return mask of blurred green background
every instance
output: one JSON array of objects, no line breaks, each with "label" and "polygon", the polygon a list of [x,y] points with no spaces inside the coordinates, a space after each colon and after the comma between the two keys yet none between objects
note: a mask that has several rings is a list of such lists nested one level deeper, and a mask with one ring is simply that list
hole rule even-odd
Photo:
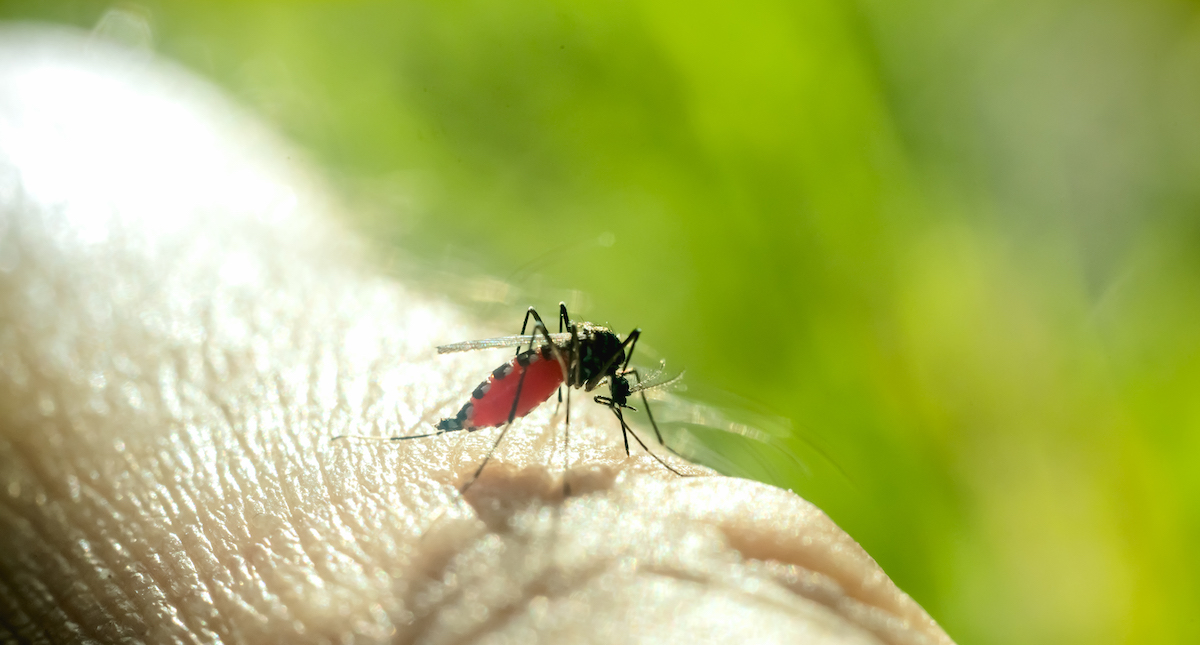
[{"label": "blurred green background", "polygon": [[645,330],[645,339],[694,383],[733,392],[791,419],[797,453],[815,443],[849,475],[816,464],[781,481],[819,504],[961,643],[1200,643],[1200,193],[1200,4],[1152,0],[812,0],[741,3],[607,2],[590,6],[540,1],[465,0],[446,2],[0,2],[0,18],[50,20],[99,30],[108,37],[146,45],[221,84],[242,104],[265,117],[331,174],[355,221],[383,250],[471,286],[455,293],[491,320],[517,322],[527,303],[549,310],[565,298],[582,318]]}]

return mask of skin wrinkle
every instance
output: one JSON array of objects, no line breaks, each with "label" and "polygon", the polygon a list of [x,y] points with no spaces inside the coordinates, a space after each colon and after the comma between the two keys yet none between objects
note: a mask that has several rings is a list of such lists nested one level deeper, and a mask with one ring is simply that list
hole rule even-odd
[{"label": "skin wrinkle", "polygon": [[[75,535],[67,535],[65,539],[55,540],[64,532],[77,533],[77,529],[65,525],[57,513],[40,514],[31,512],[21,512],[25,509],[6,504],[6,508],[23,520],[14,530],[29,529],[20,531],[30,539],[35,539],[54,547],[54,551],[48,554],[48,558],[37,561],[35,565],[38,580],[55,568],[65,569],[68,573],[59,577],[67,579],[78,580],[69,558],[62,554],[75,542]],[[71,622],[86,624],[85,616],[71,607],[58,608]],[[51,589],[39,584],[45,596],[50,596],[52,605],[55,598],[62,599],[67,590],[57,594]],[[24,465],[37,467],[38,460],[26,457]],[[61,527],[63,532],[51,528]],[[49,501],[52,506],[57,501]],[[51,493],[56,497],[62,494]]]},{"label": "skin wrinkle", "polygon": [[[114,627],[112,618],[119,613],[113,610],[130,600],[120,590],[114,595],[110,595],[111,585],[105,576],[97,576],[94,581],[87,576],[79,576],[77,572],[73,577],[80,584],[87,585],[93,595],[107,601],[101,603],[97,610],[103,615],[95,622],[106,627]],[[92,532],[83,531],[90,549],[109,554],[110,559],[112,549],[105,542],[97,540],[93,534],[104,531],[104,526],[98,522],[96,518],[89,517],[90,522],[84,523],[85,527],[94,525],[97,530]],[[85,483],[81,491],[81,496],[93,500],[102,512],[107,504],[103,496]],[[104,557],[91,552],[85,559],[85,564],[97,569],[103,570]]]},{"label": "skin wrinkle", "polygon": [[[292,519],[292,531],[298,539],[300,550],[299,555],[315,568],[320,568],[324,559],[315,553],[306,540],[308,533],[297,519],[304,516],[303,504],[286,490],[273,487],[267,494],[276,498],[282,505],[285,516]],[[302,457],[290,452],[268,449],[266,464],[272,465],[268,470],[276,481],[284,481],[287,473],[303,470]],[[247,419],[238,416],[231,405],[222,399],[214,398],[213,403],[221,412],[231,433],[237,438],[239,447],[247,454],[252,454],[254,450],[247,435],[237,430],[247,425]],[[252,482],[241,477],[242,469],[234,469],[234,476],[241,481],[238,488],[244,490],[251,487]],[[228,357],[226,363],[234,367],[240,363],[233,357]],[[260,434],[265,424],[260,420],[256,420],[255,424]],[[260,441],[258,442],[270,446],[270,442]]]},{"label": "skin wrinkle", "polygon": [[[706,575],[691,574],[679,568],[679,564],[671,564],[671,559],[662,565],[641,565],[637,567],[637,575],[643,576],[647,574],[696,583],[703,585],[711,582]],[[781,608],[789,607],[787,603],[780,605],[778,601],[759,592],[749,592],[734,578],[726,580],[716,580],[717,584],[729,590],[732,595],[752,599],[756,602],[763,602]],[[490,615],[486,624],[477,627],[470,633],[474,634],[498,623],[495,616]],[[606,556],[604,572],[612,568],[613,562],[620,562],[619,552],[610,556]],[[450,642],[472,642],[471,636],[456,639]],[[565,596],[569,594],[569,589],[558,592],[557,596]],[[536,534],[524,541],[532,540],[535,544],[539,538]],[[452,595],[441,604],[454,600],[457,595]],[[544,579],[545,575],[534,580]],[[671,552],[663,550],[664,555]],[[535,547],[532,552],[539,552]],[[549,592],[543,591],[539,593],[547,594]],[[791,602],[794,607],[794,598]],[[551,550],[554,549],[552,541]]]},{"label": "skin wrinkle", "polygon": [[[176,491],[172,488],[158,488],[156,492],[167,492],[168,494],[168,499],[172,499],[171,505],[177,510],[181,507],[185,507],[190,508],[194,507],[190,500],[179,498],[179,496],[169,494]],[[185,607],[180,607],[180,603],[187,600],[176,595],[173,602],[176,604],[176,609],[182,609],[178,612],[185,616],[185,622],[188,615],[197,615],[192,611],[187,611]],[[193,561],[192,569],[200,568],[196,562],[197,556],[193,549],[183,549],[178,552],[188,557]],[[168,554],[168,560],[163,562],[170,568],[177,568],[182,564],[187,568],[187,562],[170,562],[170,558]],[[187,518],[185,517],[181,519],[184,524],[175,522],[173,528],[177,535],[182,527],[186,526]],[[210,524],[203,515],[195,518],[206,524]],[[163,456],[167,457],[168,463],[172,462],[168,453]],[[160,579],[160,586],[163,586],[160,575],[156,575],[156,578]],[[192,444],[187,446],[194,452]],[[208,593],[212,592],[211,586]],[[154,571],[150,573],[154,576]]]},{"label": "skin wrinkle", "polygon": [[[23,119],[54,118],[29,131],[60,133],[38,144],[61,159],[103,159],[88,174],[106,187],[99,207],[86,182],[50,166],[67,196],[60,202],[37,193],[39,162],[0,142],[0,249],[19,248],[21,261],[0,274],[0,624],[19,640],[127,640],[131,642],[524,642],[532,632],[564,644],[668,638],[704,644],[723,634],[789,642],[764,620],[786,623],[818,642],[910,642],[909,634],[876,618],[876,606],[916,623],[929,644],[950,642],[824,515],[792,495],[760,484],[716,477],[676,478],[639,449],[627,459],[615,419],[601,406],[577,400],[571,415],[572,497],[562,499],[561,415],[542,405],[513,428],[465,499],[456,492],[490,448],[499,429],[400,443],[329,442],[344,433],[405,434],[457,410],[476,382],[512,354],[484,352],[438,357],[437,343],[511,333],[512,329],[471,327],[442,299],[378,277],[359,245],[327,220],[330,209],[316,177],[283,161],[285,152],[201,85],[180,72],[73,35],[13,32],[0,29],[0,130],[22,132]],[[126,109],[109,114],[88,95],[56,98],[56,104],[88,109],[49,111],[14,80],[64,66],[87,78],[54,91],[79,92],[100,82],[107,99],[129,93]],[[808,566],[838,582],[809,593],[753,558]],[[97,124],[127,134],[122,148],[152,147],[132,157],[88,141]],[[218,153],[202,162],[177,137],[198,122]],[[195,120],[138,118],[147,99],[173,101]],[[157,197],[146,176],[175,165],[188,181]],[[664,454],[671,466],[699,476],[711,473]],[[857,613],[840,589],[875,603]],[[6,177],[20,177],[18,198],[4,192]],[[279,211],[260,195],[290,195]],[[7,111],[30,100],[34,109]]]},{"label": "skin wrinkle", "polygon": [[897,596],[893,585],[885,578],[874,576],[864,579],[849,572],[847,567],[830,567],[829,564],[841,561],[833,556],[842,550],[861,565],[864,561],[873,565],[873,560],[854,543],[843,535],[816,508],[810,508],[808,513],[820,515],[819,522],[824,525],[811,542],[812,547],[792,539],[781,542],[778,535],[784,527],[770,527],[764,531],[745,531],[743,527],[731,527],[719,517],[708,519],[721,526],[732,545],[745,555],[761,560],[774,561],[797,564],[828,576],[853,598],[866,606],[883,609],[917,625],[932,621],[906,596]]},{"label": "skin wrinkle", "polygon": [[[215,616],[215,611],[212,607],[213,583],[207,576],[200,575],[197,559],[203,555],[195,552],[183,538],[190,527],[197,522],[204,522],[203,516],[196,512],[196,502],[185,497],[193,490],[187,486],[181,486],[176,490],[167,486],[167,491],[175,510],[164,518],[163,535],[161,539],[167,544],[160,551],[163,572],[155,578],[169,590],[168,597],[178,617],[191,631],[203,633],[210,631],[209,624]],[[180,576],[196,581],[194,585],[180,585]],[[196,490],[194,495],[203,496],[202,490]]]},{"label": "skin wrinkle", "polygon": [[183,571],[187,577],[195,581],[193,593],[181,589],[175,602],[185,620],[190,616],[196,616],[195,621],[203,632],[211,631],[210,625],[217,620],[217,608],[213,607],[214,598],[220,599],[225,595],[215,567],[204,565],[214,562],[213,543],[196,533],[196,526],[203,526],[205,531],[218,532],[216,519],[212,512],[196,510],[206,506],[207,499],[211,494],[202,487],[198,487],[193,499],[180,498],[176,500],[176,505],[188,509],[169,521],[169,532],[174,538],[171,542],[172,550],[177,556],[174,560],[174,569]]},{"label": "skin wrinkle", "polygon": [[[54,613],[63,615],[62,620],[74,627],[91,624],[84,608],[76,607],[65,602],[67,595],[76,591],[69,586],[65,586],[56,593],[53,589],[41,585],[40,580],[45,576],[68,580],[76,580],[79,572],[69,565],[70,560],[63,555],[63,543],[55,541],[53,551],[47,554],[47,558],[40,561],[36,569],[39,586],[42,587],[44,600],[48,600]],[[48,539],[57,532],[42,530],[36,532],[39,538]],[[47,524],[57,524],[54,520],[59,518],[48,518]],[[64,530],[71,531],[70,527]]]},{"label": "skin wrinkle", "polygon": [[[355,515],[343,504],[330,504],[342,528],[353,534],[369,536],[374,528],[358,520]],[[368,486],[358,486],[360,490],[364,491],[364,501],[370,500],[373,504],[372,513],[382,511],[389,519],[395,518],[398,523],[403,523],[405,518],[386,503],[382,496]],[[371,540],[364,543],[357,541],[349,543],[350,547],[343,552],[353,557],[357,565],[365,571],[370,569],[372,565],[372,558],[363,547],[367,545],[373,545],[375,541]],[[321,487],[331,498],[334,491],[329,471],[324,462],[318,462],[321,474]]]},{"label": "skin wrinkle", "polygon": [[883,625],[887,618],[895,618],[881,610],[844,595],[842,588],[825,575],[796,565],[785,565],[775,561],[759,562],[772,576],[798,595],[808,597],[845,616],[854,617],[871,631],[882,637],[890,636],[895,642],[916,644],[923,642],[919,632],[905,628],[901,634],[898,627]]},{"label": "skin wrinkle", "polygon": [[[31,615],[25,615],[23,624],[12,622],[18,634],[21,633],[20,627],[26,627],[26,632],[32,631],[36,633],[36,626],[52,620],[59,623],[76,641],[83,637],[77,627],[65,618],[65,614],[61,608],[56,606],[50,593],[40,579],[31,576],[23,575],[13,578],[15,588],[20,588],[27,597],[28,601],[36,605],[40,602],[40,606],[31,607],[32,611]],[[47,642],[47,637],[40,636],[35,639],[41,642]],[[16,641],[16,634],[9,640]],[[15,594],[11,598],[16,598]]]},{"label": "skin wrinkle", "polygon": [[[94,543],[101,553],[108,556],[100,558],[101,576],[104,581],[106,590],[116,594],[110,603],[122,611],[111,611],[114,627],[118,624],[115,617],[129,614],[129,610],[136,607],[136,598],[123,587],[121,583],[121,577],[104,563],[116,561],[128,555],[128,549],[119,541],[98,541]],[[123,533],[124,519],[121,515],[119,510],[112,508],[109,518],[111,522],[106,525],[97,526],[102,531],[107,530]],[[136,625],[131,628],[135,633],[140,626]],[[97,497],[101,496],[97,491]],[[142,631],[145,625],[141,625]]]},{"label": "skin wrinkle", "polygon": [[[549,596],[551,587],[550,581],[559,572],[547,570],[551,567],[544,567],[537,576],[522,585],[522,591],[517,599],[489,612],[488,620],[476,626],[471,630],[461,635],[455,643],[466,643],[479,642],[489,631],[497,631],[500,626],[513,620],[527,604],[528,599]],[[608,570],[607,562],[598,562],[594,565],[575,572],[575,579],[572,584],[558,590],[557,596],[566,596],[576,589],[584,589]],[[417,642],[416,637],[429,629],[428,621],[432,620],[438,613],[435,608],[426,607],[422,610],[427,618],[414,624],[413,636],[403,642]],[[437,604],[438,608],[448,606],[460,600],[466,589],[461,586],[450,586],[451,592],[449,596],[442,598]],[[551,540],[550,559],[554,558],[555,549],[553,545],[555,541]],[[444,563],[436,570],[444,570],[448,563]]]},{"label": "skin wrinkle", "polygon": [[[0,569],[0,573],[6,574],[0,576],[0,640],[7,642],[16,642],[16,632],[32,624],[31,618],[14,602],[15,594],[8,581],[10,578],[7,571]],[[0,519],[4,519],[1,514]]]}]

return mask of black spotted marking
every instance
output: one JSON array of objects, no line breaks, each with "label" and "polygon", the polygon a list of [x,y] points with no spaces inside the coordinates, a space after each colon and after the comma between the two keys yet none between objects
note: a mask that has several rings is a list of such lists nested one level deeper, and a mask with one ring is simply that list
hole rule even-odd
[{"label": "black spotted marking", "polygon": [[531,361],[531,358],[534,354],[531,352],[521,352],[516,356],[516,360],[519,365],[523,367],[528,366]]},{"label": "black spotted marking", "polygon": [[484,398],[491,386],[490,381],[484,381],[474,390],[472,394],[472,398],[479,400]]},{"label": "black spotted marking", "polygon": [[506,363],[495,369],[492,374],[495,380],[502,380],[514,371],[511,363]]},{"label": "black spotted marking", "polygon": [[470,401],[459,410],[455,417],[443,419],[435,426],[438,430],[445,431],[458,431],[463,430],[472,431],[476,428],[471,424],[470,419],[473,414],[473,404]]},{"label": "black spotted marking", "polygon": [[545,345],[541,347],[540,352],[542,359],[549,360],[553,355],[553,348],[549,345]]}]

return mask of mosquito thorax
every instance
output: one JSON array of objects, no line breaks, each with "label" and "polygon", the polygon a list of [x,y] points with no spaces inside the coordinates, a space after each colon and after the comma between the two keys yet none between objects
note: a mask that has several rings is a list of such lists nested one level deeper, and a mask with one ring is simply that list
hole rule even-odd
[{"label": "mosquito thorax", "polygon": [[613,376],[619,368],[623,365],[625,356],[621,341],[615,333],[603,327],[589,325],[583,330],[585,334],[581,335],[580,352],[578,357],[581,383],[576,385],[596,381],[605,376]]}]

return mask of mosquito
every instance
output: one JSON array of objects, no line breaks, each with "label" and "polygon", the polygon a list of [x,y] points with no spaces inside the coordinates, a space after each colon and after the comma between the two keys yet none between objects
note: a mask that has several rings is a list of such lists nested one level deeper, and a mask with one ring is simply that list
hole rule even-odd
[{"label": "mosquito", "polygon": [[[559,303],[559,333],[550,333],[534,306],[527,310],[519,335],[461,342],[436,347],[439,354],[517,346],[516,356],[492,371],[474,390],[455,416],[443,419],[435,425],[435,433],[381,438],[385,441],[401,441],[428,438],[459,431],[472,432],[482,428],[502,427],[501,432],[472,476],[460,490],[464,493],[478,478],[516,419],[526,416],[558,391],[559,403],[563,400],[562,389],[566,386],[566,408],[564,424],[564,461],[569,437],[571,387],[591,392],[607,383],[608,395],[595,395],[592,400],[610,409],[621,425],[626,453],[630,455],[629,436],[661,465],[678,476],[685,476],[650,450],[627,422],[623,410],[638,411],[627,402],[635,394],[639,395],[660,445],[678,456],[665,442],[649,407],[646,390],[668,386],[681,378],[682,374],[660,381],[660,372],[645,380],[629,364],[641,332],[640,327],[629,333],[624,340],[608,328],[588,322],[573,322],[564,303]],[[532,318],[532,333],[525,334]],[[564,491],[569,490],[564,480]]]}]

